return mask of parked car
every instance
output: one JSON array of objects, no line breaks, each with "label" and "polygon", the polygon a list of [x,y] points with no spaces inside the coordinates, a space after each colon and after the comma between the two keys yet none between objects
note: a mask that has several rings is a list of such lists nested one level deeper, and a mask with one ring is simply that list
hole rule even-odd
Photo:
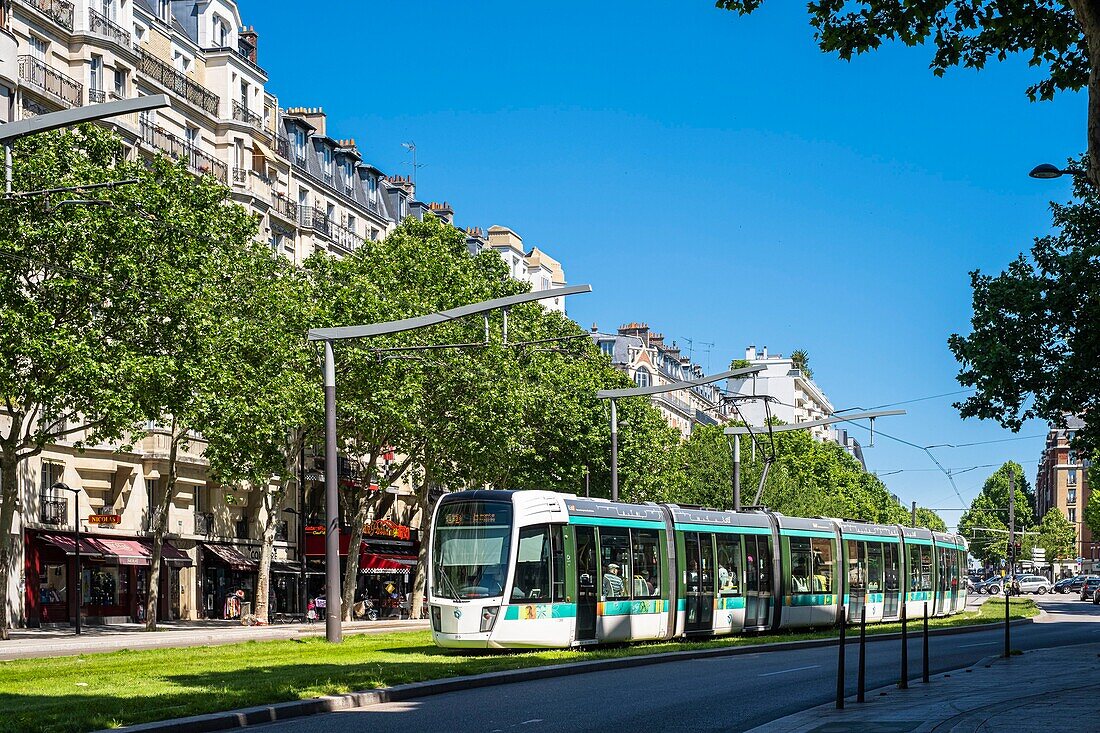
[{"label": "parked car", "polygon": [[1100,586],[1100,576],[1093,575],[1089,575],[1081,587],[1080,600],[1092,600],[1095,592]]},{"label": "parked car", "polygon": [[1080,593],[1082,587],[1089,576],[1081,574],[1072,579],[1070,584],[1067,587],[1067,592],[1070,593],[1076,594]]},{"label": "parked car", "polygon": [[1006,577],[995,576],[984,583],[980,590],[980,592],[995,596],[1004,593],[1005,582],[1011,582],[1011,577]]},{"label": "parked car", "polygon": [[1023,575],[1018,578],[1020,591],[1022,593],[1035,593],[1041,595],[1046,594],[1050,589],[1052,585],[1050,581],[1044,577],[1036,575]]},{"label": "parked car", "polygon": [[1082,578],[1082,584],[1083,582],[1083,576],[1072,576],[1070,577],[1064,578],[1056,582],[1051,589],[1052,592],[1063,594],[1070,592],[1070,585],[1079,578]]}]

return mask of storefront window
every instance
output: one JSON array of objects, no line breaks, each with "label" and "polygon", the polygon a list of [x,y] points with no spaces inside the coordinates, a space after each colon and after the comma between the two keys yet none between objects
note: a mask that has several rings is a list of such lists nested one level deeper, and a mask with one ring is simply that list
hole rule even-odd
[{"label": "storefront window", "polygon": [[118,567],[103,567],[99,568],[83,568],[83,594],[82,605],[103,606],[117,606],[118,602],[120,576]]},{"label": "storefront window", "polygon": [[66,593],[67,568],[60,564],[46,564],[39,580],[40,590],[40,603],[44,605],[51,604],[63,604],[67,602]]}]

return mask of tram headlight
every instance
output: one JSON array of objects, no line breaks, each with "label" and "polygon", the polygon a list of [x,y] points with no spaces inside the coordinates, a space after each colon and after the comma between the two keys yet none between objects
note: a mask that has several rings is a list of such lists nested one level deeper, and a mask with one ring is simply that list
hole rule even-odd
[{"label": "tram headlight", "polygon": [[488,632],[492,631],[494,625],[500,608],[499,606],[495,606],[491,607],[487,607],[482,610],[480,628],[480,632]]},{"label": "tram headlight", "polygon": [[431,608],[431,618],[433,630],[437,632],[441,632],[441,610],[439,606],[432,605]]}]

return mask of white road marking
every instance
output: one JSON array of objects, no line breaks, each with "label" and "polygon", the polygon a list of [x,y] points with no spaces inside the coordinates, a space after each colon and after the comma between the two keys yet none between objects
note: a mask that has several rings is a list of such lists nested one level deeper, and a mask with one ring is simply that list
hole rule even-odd
[{"label": "white road marking", "polygon": [[977,643],[958,645],[959,648],[974,647],[982,646],[997,645],[1001,642],[984,642],[982,643]]},{"label": "white road marking", "polygon": [[801,667],[778,671],[774,672],[766,673],[758,675],[759,677],[763,677],[776,675],[788,673],[798,671],[806,670],[816,668],[821,666],[819,665],[810,665]]}]

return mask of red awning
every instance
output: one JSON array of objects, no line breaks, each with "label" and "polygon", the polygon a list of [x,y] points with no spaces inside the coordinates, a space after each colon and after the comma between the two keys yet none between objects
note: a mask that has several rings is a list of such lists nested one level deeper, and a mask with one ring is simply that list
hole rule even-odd
[{"label": "red awning", "polygon": [[235,547],[226,545],[204,544],[203,547],[219,561],[227,565],[232,569],[246,571],[254,571],[258,570],[258,563]]},{"label": "red awning", "polygon": [[400,573],[407,574],[417,565],[417,558],[413,556],[381,555],[370,553],[361,553],[360,558],[360,571],[369,574],[377,574]]},{"label": "red awning", "polygon": [[[47,533],[43,533],[38,536],[43,540],[57,547],[69,555],[75,555],[75,551],[76,545],[74,537],[70,536]],[[88,537],[81,537],[80,550],[82,556],[100,558],[102,557],[102,551],[91,543]]]},{"label": "red awning", "polygon": [[[80,548],[82,557],[96,558],[121,565],[150,566],[152,558],[152,542],[146,539],[119,539],[94,535],[81,537]],[[162,545],[162,561],[173,567],[191,566],[192,562],[190,557],[165,540]],[[41,538],[61,549],[69,555],[75,555],[75,542],[72,536],[43,533]]]}]

